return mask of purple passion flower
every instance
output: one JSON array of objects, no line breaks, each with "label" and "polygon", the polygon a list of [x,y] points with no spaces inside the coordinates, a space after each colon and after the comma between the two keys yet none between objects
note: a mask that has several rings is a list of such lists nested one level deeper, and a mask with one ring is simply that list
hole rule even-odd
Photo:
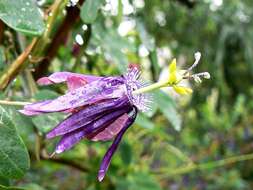
[{"label": "purple passion flower", "polygon": [[94,141],[106,141],[114,139],[112,144],[106,153],[102,161],[98,174],[98,180],[102,181],[110,164],[111,159],[127,129],[132,125],[135,120],[138,110],[143,111],[149,109],[148,105],[149,101],[149,95],[145,94],[134,94],[133,92],[143,86],[143,83],[138,80],[140,73],[135,67],[127,72],[127,74],[122,76],[108,77],[101,77],[85,75],[67,72],[56,72],[48,77],[44,77],[38,80],[38,84],[45,85],[66,82],[68,87],[68,92],[64,95],[52,100],[42,101],[26,105],[20,112],[30,116],[54,112],[60,112],[69,113],[69,116],[49,132],[47,133],[46,137],[50,139],[61,135],[61,138],[56,146],[55,151],[58,154],[70,149],[81,140],[85,138]]},{"label": "purple passion flower", "polygon": [[32,116],[46,113],[59,112],[69,113],[69,116],[49,132],[46,136],[48,139],[60,136],[62,137],[56,146],[55,151],[58,154],[68,150],[84,138],[94,141],[106,141],[114,139],[113,143],[106,153],[102,161],[98,174],[98,180],[102,181],[108,169],[111,159],[127,129],[132,125],[137,115],[138,111],[147,111],[150,107],[150,95],[146,93],[160,88],[169,87],[173,88],[178,94],[184,95],[192,93],[192,89],[180,85],[182,80],[188,80],[192,79],[197,82],[201,82],[201,77],[209,79],[211,75],[207,72],[192,74],[192,69],[196,67],[201,57],[200,52],[195,53],[195,61],[191,67],[186,70],[178,70],[175,58],[168,67],[168,78],[147,86],[139,80],[140,73],[136,67],[131,68],[125,75],[112,77],[101,77],[65,72],[58,72],[53,74],[48,77],[44,77],[38,80],[39,85],[45,85],[66,82],[68,87],[68,93],[53,100],[48,100],[25,105],[23,110],[20,110],[21,113]]}]

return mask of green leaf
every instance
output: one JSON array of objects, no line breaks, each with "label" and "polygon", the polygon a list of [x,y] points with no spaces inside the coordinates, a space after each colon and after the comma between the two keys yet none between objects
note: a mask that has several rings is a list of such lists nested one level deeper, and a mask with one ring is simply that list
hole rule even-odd
[{"label": "green leaf", "polygon": [[138,173],[131,175],[126,178],[123,179],[119,177],[116,183],[116,190],[161,190],[161,186],[160,188],[158,181],[157,183],[149,174],[143,173]]},{"label": "green leaf", "polygon": [[131,163],[132,157],[132,151],[131,147],[127,142],[123,141],[120,147],[120,155],[122,160],[124,164],[125,165],[129,165]]},{"label": "green leaf", "polygon": [[156,49],[152,50],[154,51],[150,51],[149,58],[149,59],[151,63],[151,67],[153,70],[155,79],[157,79],[159,75],[160,71],[160,67],[158,63],[158,58]]},{"label": "green leaf", "polygon": [[55,92],[56,91],[48,90],[44,89],[46,90],[41,90],[37,92],[34,96],[35,99],[41,101],[43,100],[54,99],[56,98],[60,95]]},{"label": "green leaf", "polygon": [[84,22],[88,24],[93,23],[96,19],[98,12],[99,9],[104,2],[104,0],[86,0],[84,4],[82,5],[81,10],[80,16],[83,21]]},{"label": "green leaf", "polygon": [[107,57],[112,60],[112,62],[116,64],[116,65],[122,73],[125,73],[127,69],[128,65],[128,59],[126,55],[123,52],[127,51],[132,52],[136,51],[134,44],[129,41],[125,38],[121,37],[117,32],[116,28],[104,28],[101,23],[102,22],[96,22],[96,23],[92,25],[92,42],[94,46],[101,46],[102,50],[106,53]]},{"label": "green leaf", "polygon": [[25,185],[21,187],[23,188],[19,187],[15,187],[7,186],[5,184],[3,185],[0,184],[0,190],[45,190],[44,188],[36,184],[32,183],[28,184]]},{"label": "green leaf", "polygon": [[180,130],[181,128],[181,118],[179,114],[177,113],[174,102],[173,101],[170,97],[163,92],[162,91],[158,91],[154,93],[154,97],[156,104],[157,102],[158,107],[164,115],[171,123],[175,130]]},{"label": "green leaf", "polygon": [[25,190],[45,190],[45,189],[37,184],[31,183],[32,184],[28,184],[24,186]]},{"label": "green leaf", "polygon": [[9,186],[10,184],[10,180],[4,177],[0,176],[0,184],[5,186]]},{"label": "green leaf", "polygon": [[58,123],[64,119],[64,115],[60,113],[52,113],[45,115],[41,115],[33,117],[32,120],[33,123],[40,132],[45,133],[49,132],[51,129],[55,127]]},{"label": "green leaf", "polygon": [[28,117],[16,111],[21,108],[18,106],[3,106],[3,107],[10,116],[11,114],[11,118],[14,125],[17,126],[17,132],[22,138],[24,142],[27,146],[29,149],[29,147],[33,148],[34,138],[35,133],[34,132],[34,126],[30,117]]},{"label": "green leaf", "polygon": [[135,122],[139,125],[144,128],[151,129],[153,129],[155,125],[154,124],[147,116],[142,113],[139,113],[137,117]]},{"label": "green leaf", "polygon": [[11,119],[8,113],[0,106],[0,160],[0,176],[2,176],[6,178],[18,178],[22,177],[29,168],[30,167],[29,156],[26,148],[22,140],[19,135],[18,135],[15,127],[11,120]]},{"label": "green leaf", "polygon": [[37,36],[42,34],[44,30],[44,25],[43,20],[38,8],[32,0],[1,0],[0,3],[0,19],[4,22],[10,27],[17,31],[21,32],[28,35],[35,35]]},{"label": "green leaf", "polygon": [[155,41],[153,37],[148,33],[145,26],[143,22],[139,20],[137,20],[136,28],[139,33],[139,35],[141,39],[142,42],[149,51],[151,51],[151,52],[155,50]]},{"label": "green leaf", "polygon": [[0,185],[0,190],[24,190],[26,189],[15,187],[8,187]]},{"label": "green leaf", "polygon": [[[39,115],[32,118],[32,121],[33,123],[39,131],[43,133],[47,133],[49,131],[54,127],[62,120],[64,119],[64,115],[60,113],[51,113],[49,114],[43,115]],[[41,90],[36,93],[34,97],[34,99],[38,100],[39,101],[58,98],[57,97],[60,95],[55,92],[50,90],[44,89],[46,90]]]}]

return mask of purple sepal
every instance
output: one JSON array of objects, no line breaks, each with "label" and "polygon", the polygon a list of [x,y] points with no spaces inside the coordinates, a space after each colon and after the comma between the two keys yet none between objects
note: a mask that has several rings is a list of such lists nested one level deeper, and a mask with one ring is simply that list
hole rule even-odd
[{"label": "purple sepal", "polygon": [[25,115],[29,116],[33,116],[42,114],[42,112],[31,111],[27,110],[18,110],[19,112]]},{"label": "purple sepal", "polygon": [[86,85],[88,82],[85,80],[79,77],[73,76],[72,76],[68,78],[67,81],[68,90],[71,91],[72,91]]},{"label": "purple sepal", "polygon": [[67,83],[69,87],[69,83],[76,83],[75,86],[79,86],[80,87],[88,83],[90,83],[97,80],[101,79],[102,77],[95,76],[89,75],[85,75],[76,73],[66,72],[56,72],[47,77],[43,77],[39,79],[38,79],[37,83],[40,85],[47,85],[60,83],[64,82],[68,82]]},{"label": "purple sepal", "polygon": [[123,97],[118,99],[105,100],[107,101],[105,101],[100,103],[85,107],[85,108],[71,115],[67,118],[64,120],[49,132],[46,137],[49,138],[54,138],[54,137],[66,134],[78,129],[90,123],[102,115],[109,112],[109,111],[112,112],[112,110],[118,109],[128,105],[130,105],[126,96]]},{"label": "purple sepal", "polygon": [[93,134],[89,137],[88,138],[93,141],[107,141],[112,139],[113,138],[121,131],[128,119],[129,118],[127,113],[124,114],[118,118],[112,123],[103,130],[103,131]]},{"label": "purple sepal", "polygon": [[68,133],[64,135],[63,136],[57,145],[56,148],[55,152],[59,154],[71,148],[83,138],[86,136],[101,130],[107,126],[113,121],[119,117],[123,114],[129,112],[131,108],[132,107],[129,106],[122,108],[115,111],[111,113],[105,115],[91,123],[87,125],[86,125],[79,129],[72,132]]},{"label": "purple sepal", "polygon": [[34,103],[29,104],[24,106],[23,110],[19,110],[19,112],[25,115],[31,116],[43,114],[44,113],[43,111],[30,109],[30,107],[37,107],[42,106],[51,102],[53,100],[44,100],[46,101],[41,101]]},{"label": "purple sepal", "polygon": [[101,101],[108,99],[117,98],[124,96],[125,94],[124,80],[120,77],[108,77],[106,78],[102,78],[99,80],[94,81],[72,91],[68,92],[68,93],[53,100],[45,101],[37,103],[24,106],[24,110],[44,113],[55,112],[61,112],[92,104]]},{"label": "purple sepal", "polygon": [[122,138],[122,137],[126,131],[132,124],[135,120],[137,114],[137,110],[134,106],[134,109],[132,115],[129,117],[121,131],[118,134],[115,138],[112,144],[108,150],[103,158],[98,174],[98,180],[101,182],[103,180],[108,169],[113,155],[117,149],[120,142]]}]

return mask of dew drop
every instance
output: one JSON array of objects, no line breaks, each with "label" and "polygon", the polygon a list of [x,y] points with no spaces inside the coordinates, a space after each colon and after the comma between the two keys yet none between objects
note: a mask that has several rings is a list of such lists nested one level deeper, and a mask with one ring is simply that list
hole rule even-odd
[{"label": "dew drop", "polygon": [[82,36],[79,34],[77,34],[75,38],[76,42],[80,45],[83,45],[84,43]]},{"label": "dew drop", "polygon": [[88,28],[88,27],[85,23],[83,26],[82,24],[82,28],[85,32]]}]

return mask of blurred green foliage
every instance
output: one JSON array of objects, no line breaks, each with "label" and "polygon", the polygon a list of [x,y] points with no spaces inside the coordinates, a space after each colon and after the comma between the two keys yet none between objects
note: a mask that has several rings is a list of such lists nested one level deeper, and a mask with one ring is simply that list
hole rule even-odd
[{"label": "blurred green foliage", "polygon": [[[56,142],[45,140],[45,133],[52,128],[64,117],[60,113],[27,118],[16,111],[21,107],[3,106],[4,112],[12,119],[11,123],[0,123],[0,147],[5,146],[3,139],[6,135],[1,131],[9,127],[14,134],[11,138],[18,138],[16,152],[12,162],[23,162],[22,173],[29,166],[25,148],[19,136],[21,136],[30,154],[31,167],[22,179],[13,179],[13,177],[21,177],[2,172],[3,166],[8,167],[0,157],[0,189],[20,189],[11,187],[15,186],[30,190],[56,189],[77,190],[85,189],[90,190],[108,189],[123,190],[196,189],[252,189],[253,171],[252,151],[253,129],[253,89],[252,85],[253,77],[253,0],[213,0],[193,1],[192,6],[188,7],[183,2],[189,1],[166,0],[122,0],[115,1],[87,0],[82,4],[75,5],[80,9],[80,18],[73,26],[48,67],[44,66],[44,72],[47,74],[58,71],[67,71],[106,76],[123,74],[130,64],[136,64],[141,68],[144,80],[157,81],[167,69],[168,63],[176,56],[180,68],[187,68],[195,61],[193,56],[196,51],[202,52],[202,59],[196,70],[210,72],[212,80],[204,81],[201,85],[191,84],[195,92],[190,96],[175,96],[169,89],[155,92],[152,112],[138,114],[137,120],[124,137],[119,150],[115,155],[106,178],[102,183],[97,183],[96,174],[102,157],[110,143],[92,143],[84,140],[73,149],[55,158],[47,159],[47,152],[52,152]],[[29,11],[19,17],[11,12],[23,13],[21,9],[15,2],[23,3],[23,0],[0,2],[0,19],[6,23],[2,42],[0,28],[0,76],[23,50],[23,45],[28,45],[34,35],[39,35],[45,29],[39,12],[31,2],[31,12],[35,11],[32,17]],[[31,61],[38,64],[27,64],[26,71],[20,73],[16,78],[0,96],[0,100],[26,101],[50,99],[64,93],[67,88],[63,85],[40,87],[34,86],[34,80],[28,77],[31,70],[36,70],[40,63],[40,59]],[[46,14],[55,1],[50,0],[45,2],[37,1],[39,9]],[[57,16],[57,21],[53,28],[55,33],[66,15],[66,11],[60,11]],[[19,21],[16,19],[21,19],[22,24],[16,25]],[[1,120],[5,115],[0,113]],[[11,7],[8,11],[3,7]],[[81,35],[81,41],[76,37]],[[19,156],[20,151],[25,154]]]}]

